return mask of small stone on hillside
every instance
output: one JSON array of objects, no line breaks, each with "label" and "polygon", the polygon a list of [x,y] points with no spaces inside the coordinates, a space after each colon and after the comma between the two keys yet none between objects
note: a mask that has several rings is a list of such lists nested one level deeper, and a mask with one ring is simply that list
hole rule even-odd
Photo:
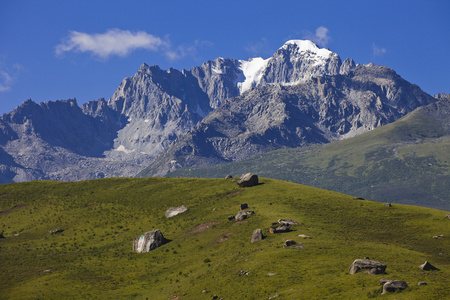
[{"label": "small stone on hillside", "polygon": [[250,173],[245,173],[237,182],[237,184],[241,187],[251,187],[257,185],[258,185],[258,176],[254,174]]},{"label": "small stone on hillside", "polygon": [[392,207],[392,204],[390,203],[386,203],[386,207]]},{"label": "small stone on hillside", "polygon": [[401,291],[409,287],[405,281],[397,280],[393,280],[395,281],[390,281],[385,283],[383,286],[383,290],[382,294],[384,294],[390,292],[394,292]]},{"label": "small stone on hillside", "polygon": [[295,221],[290,219],[279,219],[278,222],[280,224],[298,225],[298,222]]},{"label": "small stone on hillside", "polygon": [[134,238],[133,245],[133,251],[136,251],[140,253],[148,252],[157,248],[163,245],[165,241],[165,239],[163,235],[159,229],[157,229],[145,233],[141,235]]},{"label": "small stone on hillside", "polygon": [[427,261],[426,261],[421,265],[420,264],[419,268],[426,271],[433,270],[439,270],[439,269],[432,265]]},{"label": "small stone on hillside", "polygon": [[182,205],[178,207],[171,207],[165,212],[165,216],[168,218],[170,218],[187,211],[187,207],[183,205]]},{"label": "small stone on hillside", "polygon": [[277,294],[273,296],[271,296],[268,298],[269,300],[277,298],[281,296],[281,294]]},{"label": "small stone on hillside", "polygon": [[230,179],[234,177],[231,175],[227,175],[226,174],[225,179]]},{"label": "small stone on hillside", "polygon": [[230,221],[235,219],[235,216],[231,215],[227,217],[229,221]]},{"label": "small stone on hillside", "polygon": [[276,273],[268,273],[267,276],[275,276],[279,274]]},{"label": "small stone on hillside", "polygon": [[445,217],[445,218],[450,219],[450,214],[447,214]]},{"label": "small stone on hillside", "polygon": [[304,238],[306,239],[307,238],[311,238],[311,236],[304,234],[300,234],[296,236]]},{"label": "small stone on hillside", "polygon": [[284,224],[286,225],[282,225],[275,228],[270,228],[269,230],[271,234],[286,232],[289,232],[290,230],[290,225],[288,224]]},{"label": "small stone on hillside", "polygon": [[420,282],[418,282],[418,286],[427,285],[427,283],[422,281]]},{"label": "small stone on hillside", "polygon": [[248,204],[246,203],[242,203],[244,204],[240,204],[240,210],[244,210],[248,208]]},{"label": "small stone on hillside", "polygon": [[254,215],[254,211],[246,210],[244,211],[240,211],[236,214],[235,219],[237,221],[241,221],[248,218],[248,216],[252,215],[253,213]]},{"label": "small stone on hillside", "polygon": [[286,248],[292,248],[303,249],[304,245],[305,244],[300,244],[297,242],[293,240],[286,240],[286,241],[283,247]]},{"label": "small stone on hillside", "polygon": [[444,237],[444,235],[442,234],[438,235],[432,237],[435,239],[443,239]]},{"label": "small stone on hillside", "polygon": [[54,230],[49,230],[51,231],[47,232],[53,235],[56,234],[61,233],[65,230],[63,229],[52,229]]},{"label": "small stone on hillside", "polygon": [[351,265],[349,269],[349,274],[354,274],[361,270],[367,270],[367,273],[374,275],[377,274],[384,274],[387,266],[385,264],[365,258],[366,259],[356,259]]},{"label": "small stone on hillside", "polygon": [[261,229],[257,229],[253,231],[251,239],[251,243],[254,243],[262,240],[263,238],[262,230]]}]

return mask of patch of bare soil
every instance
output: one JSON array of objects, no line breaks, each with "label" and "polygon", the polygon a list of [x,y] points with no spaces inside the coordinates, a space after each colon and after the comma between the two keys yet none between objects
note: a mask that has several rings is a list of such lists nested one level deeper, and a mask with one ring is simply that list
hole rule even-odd
[{"label": "patch of bare soil", "polygon": [[5,210],[0,212],[0,215],[5,214],[11,213],[12,212],[16,210],[17,209],[28,206],[30,204],[25,204],[27,203],[23,204],[17,205],[11,208],[12,209]]},{"label": "patch of bare soil", "polygon": [[243,191],[238,191],[229,193],[226,195],[233,195],[242,193],[245,191],[241,190]]},{"label": "patch of bare soil", "polygon": [[3,193],[5,194],[0,194],[0,197],[3,197],[11,195],[11,193]]},{"label": "patch of bare soil", "polygon": [[229,236],[230,236],[234,233],[228,233],[221,235],[216,241],[217,243],[221,243],[227,241]]},{"label": "patch of bare soil", "polygon": [[206,222],[208,223],[204,223],[197,225],[192,229],[186,232],[189,233],[197,233],[205,231],[207,229],[211,228],[213,226],[220,224],[220,222]]}]

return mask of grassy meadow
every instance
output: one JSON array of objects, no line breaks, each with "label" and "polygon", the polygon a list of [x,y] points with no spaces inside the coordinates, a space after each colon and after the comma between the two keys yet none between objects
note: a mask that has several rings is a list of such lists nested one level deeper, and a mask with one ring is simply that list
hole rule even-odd
[{"label": "grassy meadow", "polygon": [[[65,182],[41,181],[0,185],[0,231],[5,238],[0,238],[0,299],[212,299],[214,295],[228,299],[265,299],[277,295],[277,299],[443,299],[450,295],[450,219],[444,217],[450,212],[420,207],[395,204],[389,208],[383,203],[360,199],[339,193],[278,180],[260,178],[260,185],[249,188],[240,188],[230,179],[168,178],[113,178],[69,183]],[[149,253],[136,253],[132,251],[132,238],[154,229],[160,229],[169,242]],[[348,270],[354,259],[367,257],[387,264],[387,274],[373,275],[362,273],[350,275]],[[409,288],[400,293],[381,295],[380,278],[407,281]],[[268,234],[268,228],[279,219],[293,219],[299,223],[288,233]],[[229,221],[226,217],[237,214],[240,203],[245,203],[256,213],[243,222]],[[186,205],[189,211],[169,219],[164,214],[168,207]],[[266,238],[256,243],[250,243],[252,231],[261,227]],[[283,248],[284,243],[288,238],[304,244],[303,249]],[[441,270],[425,271],[418,268],[426,260]],[[49,230],[64,229],[62,233],[50,234]],[[425,281],[428,285],[418,286],[418,281]],[[312,238],[301,238],[298,234],[306,234]],[[432,237],[441,234],[445,235],[440,240]]]}]

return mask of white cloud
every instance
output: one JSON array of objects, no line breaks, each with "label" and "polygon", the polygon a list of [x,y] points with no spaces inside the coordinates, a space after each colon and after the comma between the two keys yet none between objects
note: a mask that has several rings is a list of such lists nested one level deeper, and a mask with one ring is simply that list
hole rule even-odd
[{"label": "white cloud", "polygon": [[318,45],[325,48],[331,39],[331,38],[328,34],[328,28],[327,28],[323,26],[319,26],[315,31],[315,35],[311,32],[307,31],[304,34],[304,38],[308,39],[312,41]]},{"label": "white cloud", "polygon": [[75,31],[71,31],[67,39],[62,43],[56,46],[56,54],[61,55],[66,52],[72,51],[79,52],[89,52],[103,59],[106,59],[114,55],[125,56],[137,49],[144,49],[154,51],[169,49],[170,45],[168,41],[147,33],[143,31],[133,32],[127,30],[111,29],[105,33],[97,34],[99,33],[91,34]]},{"label": "white cloud", "polygon": [[384,55],[387,51],[385,48],[378,46],[374,44],[373,43],[372,48],[373,56],[380,56]]},{"label": "white cloud", "polygon": [[11,67],[9,67],[4,64],[0,62],[0,92],[2,92],[9,91],[18,78],[19,74],[23,69],[22,65],[16,64]]}]

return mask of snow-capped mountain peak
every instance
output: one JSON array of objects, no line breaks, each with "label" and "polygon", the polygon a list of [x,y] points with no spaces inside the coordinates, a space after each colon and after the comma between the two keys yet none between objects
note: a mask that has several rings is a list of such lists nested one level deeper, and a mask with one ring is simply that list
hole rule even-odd
[{"label": "snow-capped mountain peak", "polygon": [[315,54],[318,56],[326,59],[327,58],[334,54],[333,52],[329,50],[324,48],[320,48],[313,42],[309,40],[289,40],[279,49],[287,49],[292,45],[298,46],[297,47],[297,52],[299,53],[306,52],[310,52]]}]

